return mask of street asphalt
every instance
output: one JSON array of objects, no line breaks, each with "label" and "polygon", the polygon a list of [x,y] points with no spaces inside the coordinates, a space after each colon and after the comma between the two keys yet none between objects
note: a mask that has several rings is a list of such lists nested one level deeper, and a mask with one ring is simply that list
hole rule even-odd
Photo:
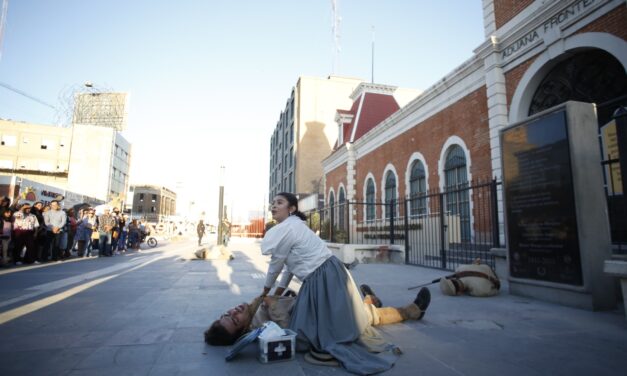
[{"label": "street asphalt", "polygon": [[[299,353],[295,360],[265,365],[258,361],[256,344],[251,345],[229,363],[224,360],[228,348],[204,345],[203,332],[209,323],[229,307],[251,299],[262,291],[267,261],[260,253],[258,240],[232,239],[230,246],[235,260],[194,260],[195,240],[162,242],[157,248],[106,258],[94,258],[18,268],[0,269],[0,375],[321,375],[347,374],[343,369],[309,365]],[[441,294],[437,285],[431,285],[432,302],[423,320],[380,327],[383,336],[401,347],[404,353],[387,375],[610,375],[627,374],[627,322],[623,311],[595,312],[565,307],[509,294],[506,282],[499,296],[489,298],[449,297]],[[368,283],[387,306],[402,306],[412,301],[417,291],[406,288],[446,275],[447,271],[404,265],[382,264],[359,264],[351,271],[357,283]]]}]

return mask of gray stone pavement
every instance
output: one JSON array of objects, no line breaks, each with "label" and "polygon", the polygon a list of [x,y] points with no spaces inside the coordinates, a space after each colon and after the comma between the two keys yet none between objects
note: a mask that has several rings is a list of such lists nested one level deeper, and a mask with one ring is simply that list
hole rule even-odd
[{"label": "gray stone pavement", "polygon": [[[0,375],[326,375],[347,374],[342,369],[313,366],[305,363],[300,353],[294,361],[272,364],[262,364],[256,360],[256,348],[253,344],[232,362],[224,362],[226,348],[206,346],[201,334],[212,320],[232,305],[249,300],[261,291],[267,259],[260,255],[257,241],[233,239],[230,246],[236,258],[232,262],[192,260],[193,240],[161,245],[153,251],[118,257],[61,263],[0,274]],[[492,298],[446,297],[433,285],[432,302],[423,320],[381,327],[384,336],[405,350],[395,367],[385,375],[595,375],[625,374],[627,367],[627,323],[622,312],[591,312],[509,295],[505,284],[502,294]],[[352,271],[356,282],[370,284],[386,305],[402,305],[413,300],[416,292],[406,288],[445,275],[445,271],[404,265],[360,264]]]}]

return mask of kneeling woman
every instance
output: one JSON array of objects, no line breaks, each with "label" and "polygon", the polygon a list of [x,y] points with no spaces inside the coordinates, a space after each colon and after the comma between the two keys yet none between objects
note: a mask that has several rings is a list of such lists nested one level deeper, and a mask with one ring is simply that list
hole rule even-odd
[{"label": "kneeling woman", "polygon": [[332,355],[348,371],[359,374],[370,374],[384,371],[392,367],[400,351],[397,347],[382,340],[376,329],[370,326],[368,316],[355,283],[344,265],[332,254],[325,244],[305,223],[306,216],[298,211],[298,200],[294,194],[283,192],[274,197],[271,209],[273,217],[278,223],[266,233],[261,246],[263,255],[272,255],[262,295],[267,295],[281,272],[285,268],[274,295],[281,295],[294,275],[303,282],[295,304],[289,328],[297,332],[299,341],[306,341],[310,347],[311,354],[315,357]]}]

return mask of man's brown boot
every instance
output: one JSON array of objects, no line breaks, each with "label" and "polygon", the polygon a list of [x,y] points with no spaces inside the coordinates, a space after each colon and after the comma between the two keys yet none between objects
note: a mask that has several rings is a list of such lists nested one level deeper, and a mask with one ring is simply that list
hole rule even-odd
[{"label": "man's brown boot", "polygon": [[414,302],[404,307],[397,308],[404,320],[420,320],[424,315],[430,303],[430,299],[431,297],[430,292],[425,286],[418,293]]},{"label": "man's brown boot", "polygon": [[421,318],[422,312],[418,307],[418,306],[413,303],[410,304],[406,306],[402,307],[395,308],[400,314],[402,316],[403,320],[417,320]]},{"label": "man's brown boot", "polygon": [[365,284],[361,284],[363,285],[360,285],[360,290],[364,296],[365,297],[369,296],[372,303],[375,307],[380,308],[382,307],[382,303],[381,301],[376,295],[371,288],[371,287]]}]

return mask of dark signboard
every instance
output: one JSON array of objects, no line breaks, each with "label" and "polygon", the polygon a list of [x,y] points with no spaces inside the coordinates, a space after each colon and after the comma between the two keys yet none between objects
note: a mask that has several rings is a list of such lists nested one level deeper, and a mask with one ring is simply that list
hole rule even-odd
[{"label": "dark signboard", "polygon": [[563,109],[504,130],[502,136],[503,176],[506,207],[510,268],[511,277],[554,282],[575,285],[583,285],[574,196],[566,119],[566,114]]}]

